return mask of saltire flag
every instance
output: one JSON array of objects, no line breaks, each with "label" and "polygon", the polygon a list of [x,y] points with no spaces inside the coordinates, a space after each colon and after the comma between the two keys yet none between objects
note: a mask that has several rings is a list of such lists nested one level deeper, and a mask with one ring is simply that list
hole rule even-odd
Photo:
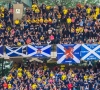
[{"label": "saltire flag", "polygon": [[82,44],[81,49],[81,56],[82,58],[80,59],[85,60],[100,60],[100,45],[98,44]]},{"label": "saltire flag", "polygon": [[47,45],[39,46],[32,45],[28,45],[27,50],[27,55],[30,57],[41,57],[39,58],[44,57],[50,57],[51,55],[51,45]]},{"label": "saltire flag", "polygon": [[4,50],[4,46],[1,45],[0,48],[0,57],[3,57]]},{"label": "saltire flag", "polygon": [[80,63],[80,59],[81,57],[80,56],[81,44],[57,44],[57,64],[64,64],[68,63],[69,64],[76,63]]},{"label": "saltire flag", "polygon": [[24,56],[22,57],[27,56],[22,52],[23,50],[23,46],[19,47],[12,47],[6,46],[6,55],[11,57]]}]

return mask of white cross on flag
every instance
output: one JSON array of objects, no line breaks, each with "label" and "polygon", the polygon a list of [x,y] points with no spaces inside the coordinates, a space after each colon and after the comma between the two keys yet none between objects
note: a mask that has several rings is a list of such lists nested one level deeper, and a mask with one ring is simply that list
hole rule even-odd
[{"label": "white cross on flag", "polygon": [[66,44],[60,45],[62,44],[57,44],[57,57],[58,61],[57,62],[58,64],[62,64],[69,63],[69,64],[74,63],[80,63],[80,53],[81,45],[79,44]]},{"label": "white cross on flag", "polygon": [[27,52],[29,57],[50,57],[51,55],[51,45],[46,45],[48,46],[44,45],[42,46],[28,45]]},{"label": "white cross on flag", "polygon": [[100,45],[98,44],[82,44],[81,49],[81,56],[82,58],[80,59],[85,60],[100,60]]},{"label": "white cross on flag", "polygon": [[22,52],[23,50],[23,46],[19,47],[12,47],[6,46],[6,54],[11,57],[23,56],[23,57],[27,56]]}]

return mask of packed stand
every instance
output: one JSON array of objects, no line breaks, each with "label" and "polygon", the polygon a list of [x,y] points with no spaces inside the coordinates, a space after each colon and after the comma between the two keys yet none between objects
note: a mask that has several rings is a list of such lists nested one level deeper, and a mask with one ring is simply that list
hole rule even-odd
[{"label": "packed stand", "polygon": [[45,44],[59,44],[57,43],[63,44],[83,43],[96,43],[100,44],[100,8],[96,6],[84,6],[80,4],[78,4],[77,3],[76,8],[70,8],[68,9],[64,6],[51,6],[43,4],[40,6],[36,5],[38,4],[33,3],[32,8],[26,8],[25,13],[22,19],[21,20],[15,19],[17,20],[13,21],[13,13],[9,10],[8,10],[3,7],[1,7],[0,12],[0,16],[1,20],[0,21],[0,44],[8,45],[19,46],[27,44],[38,44],[36,45]]},{"label": "packed stand", "polygon": [[94,67],[96,68],[79,68],[81,69],[73,68],[75,69],[71,68],[70,69],[65,67],[65,65],[61,65],[60,67],[57,66],[53,67],[49,67],[44,64],[43,65],[38,63],[32,64],[33,63],[28,63],[27,66],[22,65],[20,64],[17,69],[12,70],[7,77],[3,77],[0,81],[0,90],[100,90],[100,68]]}]

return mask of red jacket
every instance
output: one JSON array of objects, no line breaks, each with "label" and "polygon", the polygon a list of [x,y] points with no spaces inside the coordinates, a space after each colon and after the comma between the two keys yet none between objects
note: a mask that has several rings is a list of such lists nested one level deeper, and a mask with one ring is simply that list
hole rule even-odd
[{"label": "red jacket", "polygon": [[8,84],[6,83],[3,84],[4,90],[6,88],[7,89],[8,88]]},{"label": "red jacket", "polygon": [[67,86],[69,90],[73,90],[72,89],[73,86],[70,82]]}]

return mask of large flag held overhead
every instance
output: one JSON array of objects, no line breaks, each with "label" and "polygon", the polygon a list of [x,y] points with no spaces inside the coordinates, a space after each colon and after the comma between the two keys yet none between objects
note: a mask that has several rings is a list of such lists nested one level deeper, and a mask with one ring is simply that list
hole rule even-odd
[{"label": "large flag held overhead", "polygon": [[5,46],[0,46],[0,57],[3,57],[4,47]]},{"label": "large flag held overhead", "polygon": [[50,57],[51,55],[51,45],[38,46],[32,45],[28,45],[27,50],[27,55],[31,57]]},{"label": "large flag held overhead", "polygon": [[82,44],[81,49],[81,56],[82,58],[80,59],[85,60],[100,60],[100,45],[98,44]]},{"label": "large flag held overhead", "polygon": [[79,44],[68,44],[64,45],[66,44],[60,45],[62,44],[57,44],[57,63],[59,64],[63,64],[70,63],[68,64],[75,63],[80,63],[80,55],[81,45]]},{"label": "large flag held overhead", "polygon": [[17,47],[12,47],[6,46],[6,54],[11,57],[23,56],[24,57],[27,55],[23,53],[23,47],[25,46]]}]

